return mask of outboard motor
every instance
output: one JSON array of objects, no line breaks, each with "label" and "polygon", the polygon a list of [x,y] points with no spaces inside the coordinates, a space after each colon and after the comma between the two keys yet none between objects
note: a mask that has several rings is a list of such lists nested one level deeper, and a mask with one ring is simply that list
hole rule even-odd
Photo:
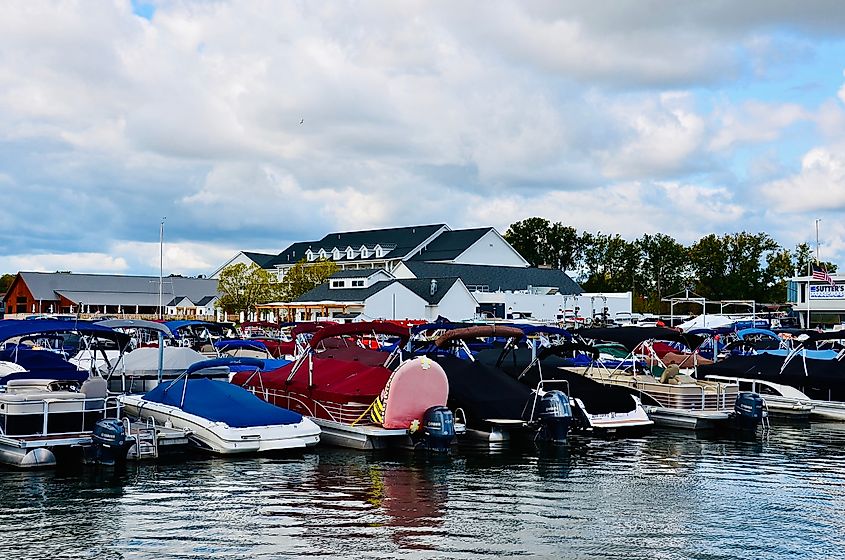
[{"label": "outboard motor", "polygon": [[423,415],[422,430],[423,445],[430,451],[441,453],[448,453],[452,442],[456,436],[454,416],[451,410],[444,406],[434,406],[427,409]]},{"label": "outboard motor", "polygon": [[129,449],[135,442],[130,438],[127,438],[124,423],[117,419],[102,419],[96,422],[92,434],[92,440],[95,450],[97,462],[108,465],[112,465],[119,461],[125,460]]},{"label": "outboard motor", "polygon": [[564,443],[573,421],[572,411],[568,395],[561,390],[551,390],[544,393],[538,405],[539,409],[538,418],[540,422],[540,436],[543,440],[558,444]]},{"label": "outboard motor", "polygon": [[752,392],[739,392],[734,407],[734,418],[737,425],[740,429],[747,430],[755,430],[766,415],[764,399],[759,394]]}]

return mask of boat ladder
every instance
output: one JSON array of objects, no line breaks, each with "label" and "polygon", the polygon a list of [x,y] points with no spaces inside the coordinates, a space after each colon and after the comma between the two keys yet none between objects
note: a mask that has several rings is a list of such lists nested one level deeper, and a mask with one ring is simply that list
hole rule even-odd
[{"label": "boat ladder", "polygon": [[137,423],[134,432],[131,428],[132,424],[130,423],[127,431],[127,435],[135,440],[136,453],[134,458],[138,460],[148,459],[150,458],[154,459],[159,457],[157,430],[154,418],[149,417],[144,424]]},{"label": "boat ladder", "polygon": [[761,426],[765,435],[771,430],[770,414],[767,402],[764,400],[763,402],[764,412],[763,416],[761,420]]}]

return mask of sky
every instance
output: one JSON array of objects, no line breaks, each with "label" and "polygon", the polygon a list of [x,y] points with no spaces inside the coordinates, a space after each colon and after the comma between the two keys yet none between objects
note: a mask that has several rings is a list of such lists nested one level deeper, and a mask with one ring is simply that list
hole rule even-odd
[{"label": "sky", "polygon": [[372,0],[365,2],[162,0],[29,1],[5,3],[0,30],[0,273],[24,270],[158,274],[160,225],[165,221],[164,273],[208,274],[240,250],[278,253],[291,242],[322,238],[327,232],[443,222],[454,228],[493,226],[503,233],[512,222],[537,215],[587,231],[619,234],[628,239],[660,231],[688,244],[709,233],[767,232],[786,248],[815,240],[815,220],[820,220],[821,258],[845,265],[845,12],[838,1],[724,0],[693,2],[646,0],[580,0],[463,2]]}]

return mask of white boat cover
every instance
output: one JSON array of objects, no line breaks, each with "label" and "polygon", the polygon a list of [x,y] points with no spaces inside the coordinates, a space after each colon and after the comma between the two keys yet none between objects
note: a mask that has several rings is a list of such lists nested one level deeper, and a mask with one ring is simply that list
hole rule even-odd
[{"label": "white boat cover", "polygon": [[[116,374],[124,371],[128,374],[141,375],[147,374],[153,375],[157,373],[159,365],[159,348],[139,348],[125,354],[115,370]],[[172,374],[184,372],[189,366],[197,362],[207,360],[206,356],[190,348],[170,346],[165,346],[163,354],[163,371]]]}]

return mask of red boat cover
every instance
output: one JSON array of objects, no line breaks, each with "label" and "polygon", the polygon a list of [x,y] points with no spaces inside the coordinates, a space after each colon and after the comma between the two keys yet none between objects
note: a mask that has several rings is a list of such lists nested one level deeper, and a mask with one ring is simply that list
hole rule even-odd
[{"label": "red boat cover", "polygon": [[351,346],[349,347],[343,347],[327,349],[318,354],[319,357],[325,359],[335,359],[343,361],[356,362],[371,366],[383,366],[390,354],[386,352],[364,348],[357,346]]},{"label": "red boat cover", "polygon": [[414,420],[421,424],[426,410],[433,406],[446,406],[449,389],[448,380],[441,366],[427,357],[419,357],[401,364],[389,379],[380,396],[380,402],[384,404],[384,416],[382,424],[385,429],[408,429]]},{"label": "red boat cover", "polygon": [[312,348],[316,348],[319,342],[325,339],[346,335],[360,335],[373,333],[399,337],[403,340],[402,345],[410,338],[409,329],[392,323],[381,321],[367,322],[331,325],[316,331],[309,343]]},{"label": "red boat cover", "polygon": [[302,364],[289,385],[286,381],[294,364],[288,364],[278,369],[258,374],[251,372],[239,372],[233,376],[232,383],[259,390],[265,388],[282,392],[294,392],[310,396],[315,400],[342,403],[352,402],[369,404],[380,394],[392,372],[386,368],[369,366],[362,363],[312,357],[313,363],[313,387],[308,386],[308,362]]}]

